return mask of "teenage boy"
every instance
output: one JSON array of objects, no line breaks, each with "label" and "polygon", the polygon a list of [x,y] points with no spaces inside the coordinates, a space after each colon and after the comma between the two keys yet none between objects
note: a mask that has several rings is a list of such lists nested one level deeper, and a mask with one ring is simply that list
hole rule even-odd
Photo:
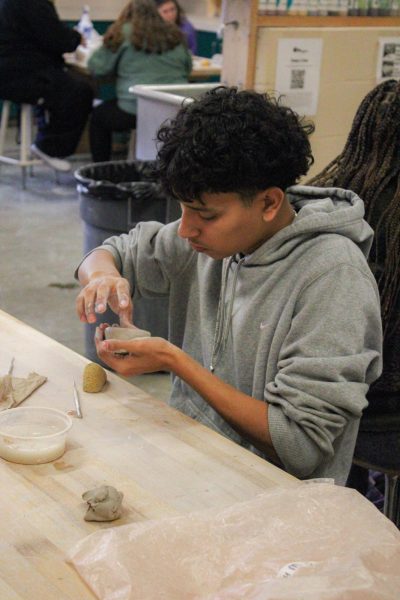
[{"label": "teenage boy", "polygon": [[[83,288],[77,299],[77,311],[82,322],[94,323],[108,305],[119,315],[121,324],[131,324],[135,299],[141,296],[169,296],[169,340],[149,338],[126,342],[103,340],[103,324],[96,331],[96,347],[101,359],[123,376],[168,369],[174,377],[170,404],[301,478],[330,477],[343,484],[347,478],[368,385],[380,375],[381,323],[377,288],[365,258],[371,244],[372,231],[363,218],[363,202],[349,190],[294,185],[313,162],[308,136],[313,126],[303,124],[295,113],[272,98],[253,92],[219,87],[182,108],[174,121],[159,130],[159,176],[167,192],[178,198],[183,213],[179,221],[165,225],[154,222],[140,223],[127,234],[111,238],[84,259],[77,272]],[[114,353],[123,347],[130,352],[124,359]]]}]

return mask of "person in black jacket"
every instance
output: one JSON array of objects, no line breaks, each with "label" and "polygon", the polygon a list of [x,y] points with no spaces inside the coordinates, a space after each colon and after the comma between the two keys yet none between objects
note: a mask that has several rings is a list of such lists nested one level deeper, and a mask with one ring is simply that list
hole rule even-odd
[{"label": "person in black jacket", "polygon": [[27,103],[38,106],[38,133],[31,151],[57,169],[63,171],[71,169],[69,162],[55,157],[65,157],[71,155],[75,150],[92,107],[93,91],[90,83],[81,76],[67,69],[63,59],[63,53],[74,51],[81,42],[81,34],[61,22],[52,2],[48,0],[0,0],[0,98],[18,103]]}]

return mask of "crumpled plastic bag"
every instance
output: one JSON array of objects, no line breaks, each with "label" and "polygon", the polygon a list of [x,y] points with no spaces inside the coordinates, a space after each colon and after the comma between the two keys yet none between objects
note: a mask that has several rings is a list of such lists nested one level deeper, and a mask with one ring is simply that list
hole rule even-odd
[{"label": "crumpled plastic bag", "polygon": [[252,499],[218,511],[206,511],[121,526],[95,532],[78,543],[68,558],[92,590],[101,600],[391,600],[400,600],[400,533],[395,526],[355,490],[324,483],[300,483],[291,488],[275,488]]}]

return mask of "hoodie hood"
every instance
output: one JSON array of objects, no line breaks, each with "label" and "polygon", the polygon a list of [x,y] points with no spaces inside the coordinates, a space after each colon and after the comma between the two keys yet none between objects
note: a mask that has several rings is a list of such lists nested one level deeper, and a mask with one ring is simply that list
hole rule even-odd
[{"label": "hoodie hood", "polygon": [[360,197],[352,191],[339,188],[325,188],[297,185],[286,189],[286,195],[296,214],[296,218],[291,225],[285,227],[266,242],[245,260],[245,264],[267,264],[283,259],[295,249],[297,245],[302,244],[308,239],[312,238],[317,234],[336,234],[347,238],[357,245],[367,259],[373,240],[373,230],[364,219],[364,204]]},{"label": "hoodie hood", "polygon": [[[267,266],[284,259],[295,252],[298,246],[304,246],[308,242],[312,243],[316,235],[333,234],[342,236],[356,244],[366,258],[371,248],[373,237],[373,230],[363,218],[364,214],[364,204],[357,194],[349,190],[338,188],[323,188],[297,185],[287,189],[286,195],[296,214],[295,220],[276,234],[250,255],[242,257],[238,256],[224,259],[223,263],[221,288],[210,369],[213,372],[222,352],[224,351],[229,334],[237,283],[240,269],[248,267]],[[234,263],[231,286],[227,285],[231,269]]]}]

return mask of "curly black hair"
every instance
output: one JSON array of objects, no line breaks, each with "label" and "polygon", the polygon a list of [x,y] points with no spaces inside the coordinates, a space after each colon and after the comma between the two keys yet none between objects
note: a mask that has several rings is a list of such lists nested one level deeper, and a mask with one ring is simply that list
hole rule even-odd
[{"label": "curly black hair", "polygon": [[237,193],[244,199],[250,201],[256,193],[269,187],[278,187],[284,190],[297,182],[300,177],[306,174],[313,161],[308,135],[314,131],[313,124],[303,122],[293,110],[280,104],[280,100],[254,91],[240,91],[235,87],[217,86],[197,100],[184,102],[175,119],[162,125],[157,134],[158,146],[158,163],[157,174],[166,192],[185,202],[201,199],[203,193]]}]

